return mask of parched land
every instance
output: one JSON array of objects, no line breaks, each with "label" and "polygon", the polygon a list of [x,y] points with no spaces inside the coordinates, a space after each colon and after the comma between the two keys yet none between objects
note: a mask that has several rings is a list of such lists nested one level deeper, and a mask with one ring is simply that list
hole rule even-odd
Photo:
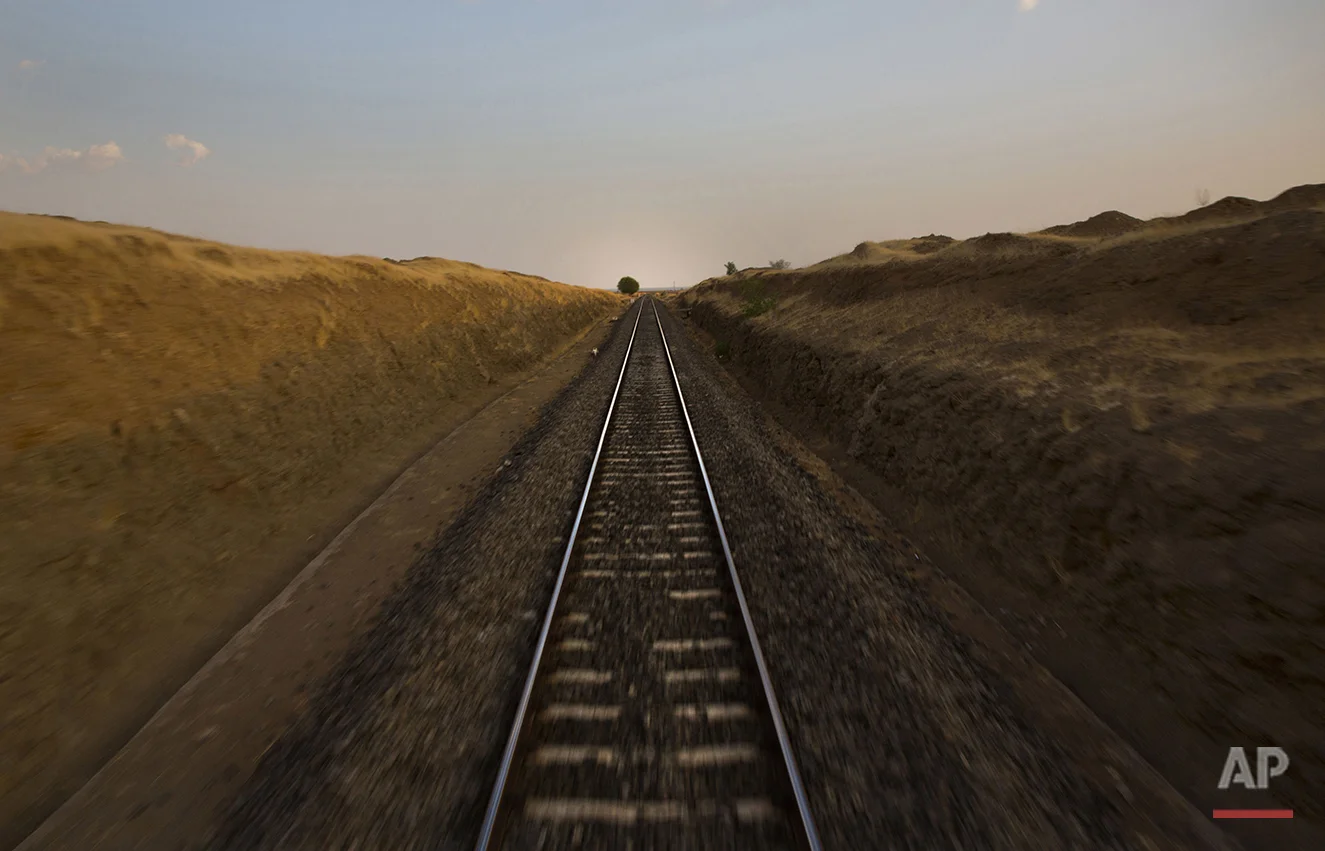
[{"label": "parched land", "polygon": [[849,253],[798,271],[748,270],[697,285],[675,302],[711,339],[719,358],[785,420],[858,474],[854,480],[932,552],[946,554],[944,567],[1200,808],[1217,805],[1215,782],[1229,745],[1277,744],[1293,755],[1293,769],[1272,790],[1276,801],[1319,823],[1325,776],[1325,483],[1325,186],[1302,186],[1265,203],[1231,197],[1183,216],[1145,222],[1115,211],[1036,234],[990,234],[961,242],[939,235],[859,246]]},{"label": "parched land", "polygon": [[431,257],[401,261],[252,250],[128,227],[0,213],[0,796],[0,827],[18,830],[70,792],[242,623],[407,463],[471,413],[623,304],[617,295]]}]

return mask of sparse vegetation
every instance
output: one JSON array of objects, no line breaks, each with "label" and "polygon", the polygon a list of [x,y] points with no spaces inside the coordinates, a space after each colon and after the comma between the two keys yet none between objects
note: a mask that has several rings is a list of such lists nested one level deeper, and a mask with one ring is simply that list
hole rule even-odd
[{"label": "sparse vegetation", "polygon": [[785,270],[790,268],[790,262],[784,259],[769,262],[769,267],[775,270]]},{"label": "sparse vegetation", "polygon": [[738,271],[735,263],[729,260],[726,264],[726,270],[725,274],[729,276],[734,274]]},{"label": "sparse vegetation", "polygon": [[637,280],[630,276],[624,276],[619,281],[617,287],[620,292],[627,295],[633,295],[639,291],[640,286]]},{"label": "sparse vegetation", "polygon": [[764,281],[757,279],[753,279],[743,283],[741,287],[742,294],[745,300],[742,309],[743,315],[748,318],[752,318],[768,312],[776,305],[776,298],[766,295]]}]

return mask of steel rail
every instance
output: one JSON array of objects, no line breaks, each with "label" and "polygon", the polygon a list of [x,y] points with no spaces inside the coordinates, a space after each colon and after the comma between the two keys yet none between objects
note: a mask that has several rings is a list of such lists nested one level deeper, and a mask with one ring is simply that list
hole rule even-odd
[{"label": "steel rail", "polygon": [[552,625],[558,600],[561,593],[580,526],[631,354],[643,306],[642,300],[636,312],[635,321],[592,462],[557,576],[552,594],[535,649],[533,659],[491,795],[476,847],[477,851],[485,851],[489,847],[505,787],[537,676],[540,663]]},{"label": "steel rail", "polygon": [[679,379],[656,305],[650,299],[686,425],[721,543],[726,563],[739,605],[783,758],[793,789],[807,844],[812,851],[821,851],[822,847],[809,806],[808,801],[768,672],[721,518],[714,493],[687,408]]}]

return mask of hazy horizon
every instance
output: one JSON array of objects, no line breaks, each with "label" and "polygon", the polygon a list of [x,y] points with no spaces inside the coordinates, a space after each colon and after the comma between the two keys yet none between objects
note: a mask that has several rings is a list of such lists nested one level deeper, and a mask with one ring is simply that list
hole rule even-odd
[{"label": "hazy horizon", "polygon": [[1325,4],[1317,0],[1173,0],[1162,5],[1131,0],[938,0],[930,3],[679,0],[664,2],[383,2],[358,9],[299,0],[192,7],[158,0],[4,0],[0,13],[0,209],[121,222],[250,246],[391,257],[441,256],[606,288],[627,273],[648,287],[688,284],[719,273],[729,259],[744,268],[783,258],[801,266],[850,250],[856,243],[941,232],[960,238],[990,231],[1031,230],[1115,209],[1143,218],[1192,209],[1197,189],[1264,200],[1294,185],[1325,181]]}]

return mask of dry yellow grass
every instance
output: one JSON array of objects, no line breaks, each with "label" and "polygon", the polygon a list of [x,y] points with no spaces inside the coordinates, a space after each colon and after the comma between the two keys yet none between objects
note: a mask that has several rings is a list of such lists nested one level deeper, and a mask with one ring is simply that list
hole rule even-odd
[{"label": "dry yellow grass", "polygon": [[[793,426],[834,447],[911,539],[947,555],[945,568],[1017,631],[1037,618],[1076,624],[1076,634],[1055,637],[1048,663],[1100,711],[1141,735],[1157,764],[1181,765],[1188,754],[1223,741],[1276,739],[1308,753],[1322,738],[1322,646],[1303,637],[1318,635],[1325,590],[1325,215],[1317,201],[1325,186],[1306,186],[1263,204],[1236,199],[1149,230],[1111,213],[1069,226],[1075,232],[1134,232],[1110,237],[991,234],[921,257],[896,257],[876,263],[845,261],[778,276],[756,274],[707,282],[677,299],[749,386],[777,401]],[[1310,777],[1278,791],[1284,805],[1320,817]],[[1133,692],[1165,695],[1162,704],[1113,700],[1121,681]],[[757,295],[761,311],[745,309]]]},{"label": "dry yellow grass", "polygon": [[901,239],[878,242],[868,241],[860,243],[851,252],[833,257],[815,264],[808,268],[820,268],[840,266],[870,265],[889,262],[894,260],[903,261],[919,259],[943,250],[950,241],[948,237],[932,236],[909,239]]},{"label": "dry yellow grass", "polygon": [[[1099,410],[1144,408],[1145,399],[1161,399],[1190,414],[1222,407],[1281,410],[1325,396],[1325,384],[1300,376],[1303,365],[1325,363],[1325,345],[1316,332],[1316,317],[1310,310],[1294,314],[1278,308],[1305,295],[1292,289],[1243,310],[1252,322],[1233,316],[1211,322],[1145,307],[1112,309],[1109,317],[1094,309],[1110,299],[1088,295],[1096,286],[1125,298],[1130,287],[1153,279],[1145,265],[1187,278],[1187,294],[1163,301],[1218,304],[1222,299],[1245,300],[1243,296],[1206,292],[1204,281],[1225,279],[1233,291],[1259,276],[1255,269],[1226,270],[1227,261],[1273,246],[1257,263],[1284,262],[1306,269],[1306,257],[1280,260],[1272,254],[1290,241],[1280,228],[1306,228],[1293,236],[1319,240],[1323,204],[1309,204],[1285,217],[1257,213],[1200,220],[1158,219],[1126,234],[1096,237],[1047,234],[990,234],[936,248],[935,237],[862,243],[852,252],[815,264],[785,280],[807,280],[812,286],[788,288],[769,272],[752,271],[742,286],[767,286],[785,291],[777,297],[777,316],[761,320],[819,340],[833,340],[840,350],[864,353],[884,345],[898,354],[918,357],[934,368],[985,375],[1024,398],[1071,391]],[[876,276],[858,292],[861,302],[826,310],[817,286],[837,269]],[[707,296],[738,314],[745,293],[730,289]],[[1002,283],[1019,276],[1026,278],[1025,286]],[[1063,305],[1048,312],[1041,307],[1046,300]]]},{"label": "dry yellow grass", "polygon": [[547,359],[624,302],[618,295],[447,260],[423,259],[402,264],[375,259],[247,249],[136,228],[0,213],[0,799],[0,823],[8,821],[142,714],[163,680],[270,594],[296,564],[306,541],[433,439],[441,429],[506,381]]},{"label": "dry yellow grass", "polygon": [[[1298,372],[1303,363],[1325,364],[1325,343],[1294,335],[1281,335],[1258,344],[1235,342],[1219,329],[1146,325],[1134,327],[1102,327],[1091,321],[1074,321],[982,298],[978,284],[958,283],[939,288],[911,290],[857,309],[827,311],[812,292],[789,293],[778,299],[777,316],[769,320],[779,327],[820,340],[833,340],[841,351],[875,351],[884,346],[900,355],[920,356],[930,367],[984,376],[1024,398],[1053,395],[1070,389],[1101,411],[1153,397],[1164,399],[1190,414],[1217,408],[1284,409],[1312,399],[1325,398],[1325,386],[1311,379],[1291,388],[1263,383],[1264,377]],[[707,298],[739,315],[743,298],[737,293],[713,293]]]},{"label": "dry yellow grass", "polygon": [[[0,393],[12,396],[0,413],[0,452],[61,440],[85,432],[104,432],[113,419],[128,427],[171,410],[170,400],[258,379],[261,367],[280,355],[316,352],[333,342],[415,338],[440,321],[459,328],[516,329],[529,308],[611,303],[611,296],[460,262],[430,258],[401,264],[365,257],[338,257],[240,248],[142,229],[0,213],[0,324],[5,362],[14,367],[0,374]],[[503,334],[521,354],[520,330]]]}]

